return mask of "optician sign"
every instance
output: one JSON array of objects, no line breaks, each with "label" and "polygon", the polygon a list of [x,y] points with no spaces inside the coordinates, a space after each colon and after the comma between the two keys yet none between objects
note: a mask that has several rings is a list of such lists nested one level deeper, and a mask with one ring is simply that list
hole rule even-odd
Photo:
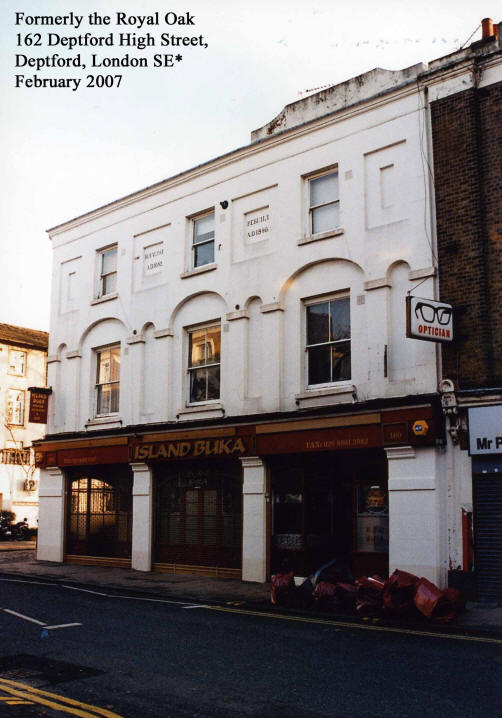
[{"label": "optician sign", "polygon": [[502,405],[495,405],[495,406],[468,408],[469,433],[469,453],[472,455],[502,454]]},{"label": "optician sign", "polygon": [[453,340],[453,310],[451,305],[425,298],[411,296],[407,296],[406,300],[407,314],[407,320],[406,337],[413,338],[429,341],[444,342],[449,342]]}]

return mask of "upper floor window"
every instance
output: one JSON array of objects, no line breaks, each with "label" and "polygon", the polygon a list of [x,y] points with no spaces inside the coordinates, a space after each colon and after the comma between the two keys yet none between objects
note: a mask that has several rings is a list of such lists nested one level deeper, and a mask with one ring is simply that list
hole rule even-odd
[{"label": "upper floor window", "polygon": [[194,403],[220,399],[220,365],[221,331],[220,325],[197,329],[189,332],[189,359],[188,363],[189,385],[189,402]]},{"label": "upper floor window", "polygon": [[308,385],[322,385],[351,379],[350,305],[350,297],[344,297],[306,304],[306,344]]},{"label": "upper floor window", "polygon": [[117,291],[117,245],[98,251],[98,289],[97,296],[100,298],[113,293]]},{"label": "upper floor window", "polygon": [[339,204],[338,171],[331,171],[331,172],[309,179],[309,224],[310,234],[316,234],[326,232],[338,228],[340,223],[339,214]]},{"label": "upper floor window", "polygon": [[120,346],[114,346],[97,350],[96,406],[96,416],[102,416],[117,413],[119,409],[120,369]]},{"label": "upper floor window", "polygon": [[9,352],[9,366],[8,373],[12,375],[21,376],[25,376],[26,372],[26,364],[27,354],[25,351],[10,349]]},{"label": "upper floor window", "polygon": [[193,268],[200,267],[214,262],[214,213],[192,219],[192,229],[193,233],[192,242],[192,260]]},{"label": "upper floor window", "polygon": [[11,425],[24,426],[25,408],[25,394],[24,390],[12,389],[7,390],[7,413],[6,411],[7,424]]}]

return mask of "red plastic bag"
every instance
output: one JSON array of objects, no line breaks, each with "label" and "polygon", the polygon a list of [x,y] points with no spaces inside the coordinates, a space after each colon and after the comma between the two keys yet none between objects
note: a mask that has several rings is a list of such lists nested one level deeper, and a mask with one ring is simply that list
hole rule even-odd
[{"label": "red plastic bag", "polygon": [[427,579],[422,577],[417,586],[414,598],[414,603],[417,609],[425,616],[430,619],[432,616],[439,602],[443,597],[443,593],[440,589]]},{"label": "red plastic bag", "polygon": [[270,596],[272,604],[277,605],[284,602],[288,594],[292,592],[295,588],[294,577],[294,572],[292,571],[286,574],[274,574],[271,578],[271,594]]},{"label": "red plastic bag", "polygon": [[407,572],[396,569],[387,582],[384,588],[383,595],[384,607],[395,613],[404,614],[414,610],[414,599],[415,591],[420,579],[416,576]]}]

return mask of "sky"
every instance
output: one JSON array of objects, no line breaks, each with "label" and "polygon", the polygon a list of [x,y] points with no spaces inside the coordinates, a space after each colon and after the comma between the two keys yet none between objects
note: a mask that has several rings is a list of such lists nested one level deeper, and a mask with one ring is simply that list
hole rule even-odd
[{"label": "sky", "polygon": [[[51,272],[51,249],[46,230],[109,202],[248,143],[251,131],[267,123],[287,104],[300,98],[305,91],[336,84],[377,67],[395,70],[440,57],[481,36],[480,22],[485,16],[500,21],[500,1],[424,0],[420,3],[403,0],[257,0],[187,0],[183,3],[157,0],[2,0],[0,37],[0,322],[49,331]],[[149,68],[90,69],[90,55],[121,57],[128,52],[131,57],[147,58]],[[21,67],[23,57],[44,58],[55,54],[73,59],[80,53],[87,69]],[[47,78],[82,78],[79,89],[15,86],[16,76]],[[70,50],[60,40],[87,34],[105,37],[113,33],[114,47],[81,47]],[[201,36],[207,47],[159,47],[161,34]],[[118,32],[135,33],[136,40],[149,32],[156,40],[155,48],[117,47]],[[32,24],[36,16],[64,17],[70,14],[85,16],[80,27]],[[86,88],[87,74],[123,74],[120,87]],[[168,68],[152,68],[153,53],[180,53],[183,59]],[[93,12],[112,18],[109,26],[89,26],[88,15]],[[159,12],[160,25],[138,28],[139,18]],[[167,12],[170,18],[192,18],[194,25],[166,25],[164,18]],[[124,13],[125,25],[117,26],[117,13]],[[40,33],[42,46],[27,45],[36,41],[35,33]],[[47,46],[50,32],[55,44]]]}]

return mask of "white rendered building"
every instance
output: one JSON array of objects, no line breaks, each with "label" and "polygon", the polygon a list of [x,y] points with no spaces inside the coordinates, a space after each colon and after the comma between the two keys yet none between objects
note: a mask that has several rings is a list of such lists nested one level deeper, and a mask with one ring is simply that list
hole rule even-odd
[{"label": "white rendered building", "polygon": [[49,377],[53,391],[47,437],[40,446],[42,473],[38,559],[229,576],[260,582],[287,566],[305,576],[336,555],[357,575],[407,570],[445,586],[448,566],[447,479],[449,453],[439,395],[440,351],[436,343],[406,338],[405,299],[420,282],[418,295],[438,300],[432,194],[427,67],[421,64],[401,71],[375,70],[289,105],[272,122],[252,133],[250,144],[49,230],[54,252]]},{"label": "white rendered building", "polygon": [[16,521],[27,519],[30,526],[36,529],[38,516],[38,491],[40,470],[35,467],[35,459],[31,443],[42,438],[46,428],[44,424],[31,422],[29,414],[30,387],[46,388],[46,362],[48,342],[48,334],[44,332],[0,323],[0,510],[13,511],[16,515]]}]

